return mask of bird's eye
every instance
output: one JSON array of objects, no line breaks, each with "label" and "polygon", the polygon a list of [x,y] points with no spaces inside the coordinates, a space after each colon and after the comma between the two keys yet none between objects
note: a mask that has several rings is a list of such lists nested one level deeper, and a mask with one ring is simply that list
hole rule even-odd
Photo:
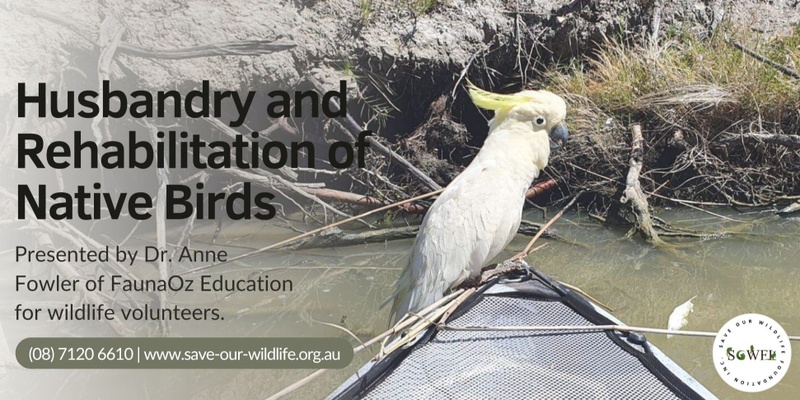
[{"label": "bird's eye", "polygon": [[534,119],[534,123],[538,126],[542,126],[545,125],[545,120],[543,117],[539,116]]}]

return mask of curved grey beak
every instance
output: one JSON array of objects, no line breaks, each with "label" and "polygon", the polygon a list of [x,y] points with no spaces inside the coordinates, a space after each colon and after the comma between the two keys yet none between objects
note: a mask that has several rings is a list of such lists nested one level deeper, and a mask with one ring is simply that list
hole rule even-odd
[{"label": "curved grey beak", "polygon": [[552,151],[566,144],[569,134],[566,124],[562,122],[553,128],[550,133],[550,147]]}]

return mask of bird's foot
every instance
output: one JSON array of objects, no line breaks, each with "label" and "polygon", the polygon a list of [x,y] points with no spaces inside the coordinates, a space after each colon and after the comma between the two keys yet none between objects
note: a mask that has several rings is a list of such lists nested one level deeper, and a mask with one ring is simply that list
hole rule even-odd
[{"label": "bird's foot", "polygon": [[480,277],[480,285],[487,282],[496,276],[505,274],[509,272],[520,270],[526,270],[530,267],[523,259],[513,259],[513,258],[502,263],[491,266],[491,269],[484,268]]}]

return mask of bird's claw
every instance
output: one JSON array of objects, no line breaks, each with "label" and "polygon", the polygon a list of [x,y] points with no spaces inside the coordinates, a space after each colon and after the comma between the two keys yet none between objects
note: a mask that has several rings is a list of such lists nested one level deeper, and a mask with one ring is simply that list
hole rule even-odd
[{"label": "bird's claw", "polygon": [[524,260],[513,258],[503,262],[503,263],[493,265],[491,269],[483,268],[479,283],[484,284],[496,276],[506,274],[513,271],[527,270],[531,267]]}]

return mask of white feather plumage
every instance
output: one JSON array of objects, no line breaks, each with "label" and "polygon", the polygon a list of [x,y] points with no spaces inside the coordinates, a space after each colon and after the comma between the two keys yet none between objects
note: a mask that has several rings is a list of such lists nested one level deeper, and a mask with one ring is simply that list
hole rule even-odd
[{"label": "white feather plumage", "polygon": [[[550,152],[549,133],[553,126],[563,123],[567,107],[561,98],[551,93],[542,91],[525,91],[515,95],[502,95],[498,98],[492,98],[492,105],[501,104],[505,96],[514,102],[507,108],[497,108],[495,117],[490,123],[490,132],[483,146],[473,161],[460,175],[456,177],[434,203],[423,220],[407,266],[397,281],[392,312],[396,319],[410,311],[416,311],[440,299],[445,292],[457,286],[469,277],[477,276],[482,268],[502,251],[515,235],[520,223],[526,190],[547,164]],[[538,127],[533,121],[539,117],[546,118],[546,123]],[[529,101],[520,103],[518,95],[524,97]]]},{"label": "white feather plumage", "polygon": [[[693,311],[693,305],[692,301],[698,296],[695,296],[690,299],[684,303],[676,307],[670,315],[668,319],[668,330],[679,330],[685,326],[688,322],[688,318],[689,314]],[[670,338],[675,335],[668,334],[666,338]]]}]

